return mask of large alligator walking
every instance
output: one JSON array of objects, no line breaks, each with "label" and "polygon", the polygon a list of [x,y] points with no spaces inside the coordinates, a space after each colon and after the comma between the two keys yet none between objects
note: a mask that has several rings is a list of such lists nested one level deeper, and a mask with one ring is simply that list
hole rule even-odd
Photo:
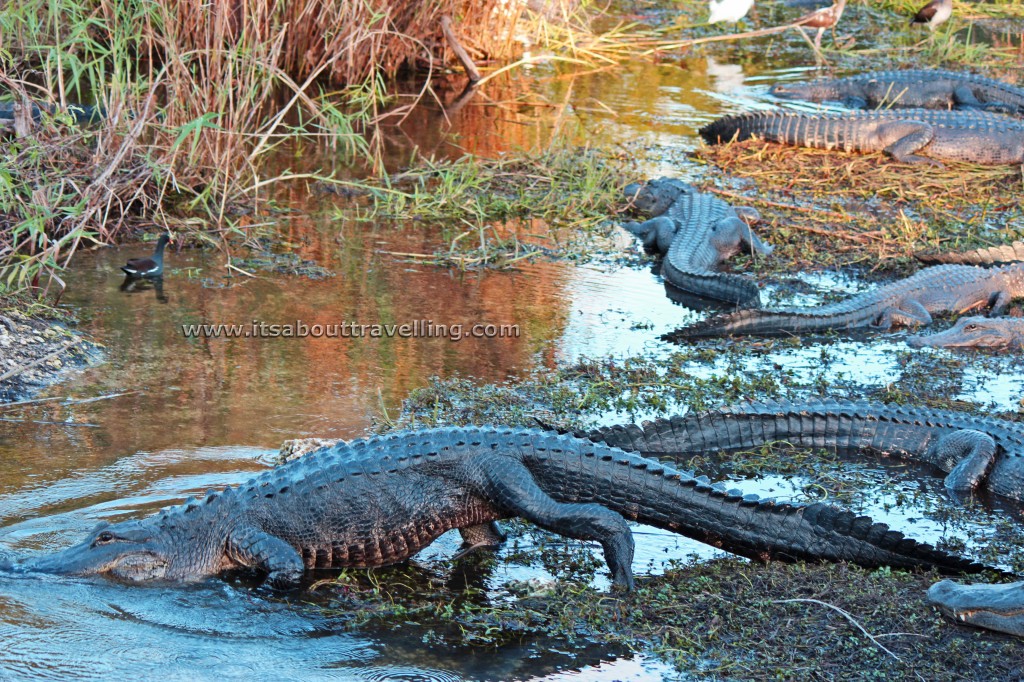
[{"label": "large alligator walking", "polygon": [[946,330],[930,335],[910,337],[907,342],[911,347],[964,348],[1021,350],[1024,346],[1024,318],[1013,318],[1009,317],[991,318],[972,316],[959,319],[955,325]]},{"label": "large alligator walking", "polygon": [[653,217],[641,223],[629,222],[622,225],[642,240],[646,250],[663,254],[662,274],[666,284],[683,292],[747,307],[760,306],[760,295],[757,283],[743,276],[715,271],[722,262],[745,248],[763,255],[771,254],[772,249],[755,235],[740,214],[751,220],[757,220],[757,212],[744,206],[739,211],[716,197],[703,193],[677,179],[659,178],[643,185],[631,184],[625,188],[626,197],[633,201],[633,206]]},{"label": "large alligator walking", "polygon": [[924,263],[937,264],[945,264],[952,263],[978,265],[998,265],[1024,261],[1024,242],[1014,241],[1015,242],[989,247],[985,247],[963,252],[937,252],[923,251],[914,254],[916,259]]},{"label": "large alligator walking", "polygon": [[990,307],[993,315],[1002,313],[1012,299],[1024,295],[1024,262],[996,268],[985,268],[963,265],[943,265],[926,268],[910,277],[849,298],[843,301],[816,307],[792,307],[773,309],[743,310],[711,317],[693,325],[675,330],[664,337],[669,340],[711,336],[804,334],[865,327],[888,329],[897,324],[912,325],[930,325],[934,313],[960,313]]},{"label": "large alligator walking", "polygon": [[832,78],[792,83],[777,83],[771,90],[772,95],[785,99],[797,99],[815,102],[834,101],[856,109],[899,108],[952,109],[982,109],[1004,113],[1024,113],[1024,90],[1001,81],[971,74],[940,70],[905,70],[870,72],[842,78]]},{"label": "large alligator walking", "polygon": [[929,162],[938,165],[944,160],[994,165],[1024,163],[1024,123],[999,115],[978,111],[942,111],[922,109],[911,109],[827,114],[815,114],[775,111],[756,112],[724,117],[699,130],[705,141],[712,144],[756,137],[773,142],[831,150],[838,149],[848,152],[884,152],[903,163]]},{"label": "large alligator walking", "polygon": [[449,529],[458,528],[472,545],[493,545],[502,538],[493,521],[518,515],[561,535],[600,542],[617,588],[632,588],[633,539],[626,518],[692,537],[743,556],[759,559],[847,560],[868,566],[931,567],[953,572],[979,572],[981,565],[915,542],[881,524],[825,504],[802,506],[778,504],[722,488],[652,460],[600,443],[535,429],[468,427],[411,431],[345,443],[322,449],[263,474],[237,488],[214,492],[142,520],[99,525],[82,543],[55,554],[17,561],[7,569],[83,575],[101,574],[133,583],[157,580],[195,581],[237,568],[261,571],[272,586],[296,585],[306,569],[347,566],[372,568],[405,560]]},{"label": "large alligator walking", "polygon": [[637,425],[607,427],[574,435],[646,456],[675,461],[700,453],[719,451],[731,452],[746,450],[777,442],[847,454],[868,451],[929,463],[947,473],[945,484],[949,490],[962,494],[982,485],[993,494],[1024,501],[1024,423],[934,409],[862,401],[810,400],[803,402],[754,402]]}]

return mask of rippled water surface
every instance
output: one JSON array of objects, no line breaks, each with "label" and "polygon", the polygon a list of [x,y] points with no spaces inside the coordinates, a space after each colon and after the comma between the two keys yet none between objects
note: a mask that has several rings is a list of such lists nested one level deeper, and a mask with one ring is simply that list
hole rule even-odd
[{"label": "rippled water surface", "polygon": [[[225,278],[224,253],[172,252],[162,289],[119,290],[118,265],[145,247],[88,253],[69,274],[65,302],[84,318],[84,328],[104,344],[104,363],[81,371],[44,395],[96,401],[46,403],[18,413],[26,421],[0,424],[0,548],[19,552],[65,547],[100,520],[143,515],[207,488],[236,484],[265,468],[282,439],[304,436],[353,437],[397,409],[411,390],[428,385],[433,377],[466,377],[489,383],[586,357],[665,356],[673,349],[657,337],[702,315],[668,301],[658,276],[647,266],[535,262],[513,271],[459,272],[405,260],[394,253],[432,253],[447,242],[429,225],[406,226],[339,219],[324,198],[293,196],[295,208],[309,208],[280,237],[337,275],[322,281],[257,272]],[[441,650],[424,643],[424,633],[352,628],[311,599],[282,599],[219,581],[186,587],[140,589],[84,580],[0,575],[0,678],[124,678],[211,679],[657,679],[670,673],[665,664],[620,651],[581,646],[565,652],[539,641],[493,650]],[[694,147],[698,125],[723,112],[765,105],[768,81],[804,76],[803,70],[760,63],[728,63],[722,58],[638,64],[570,79],[542,68],[499,87],[538,92],[583,120],[595,145],[650,142],[666,149],[664,161],[639,169],[641,174],[687,175],[682,153]],[[486,106],[486,97],[462,107],[447,128],[436,108],[417,111],[393,145],[396,158],[416,144],[425,153],[452,153],[451,139],[480,154],[536,143],[558,126],[553,117]],[[517,339],[193,339],[182,334],[182,325],[202,323],[253,324],[404,323],[426,319],[439,324],[516,324],[522,333]],[[750,373],[776,366],[850,385],[884,385],[902,373],[902,337],[897,334],[878,341],[829,343],[830,363],[822,367],[820,346],[791,347],[749,359]],[[1020,375],[973,367],[960,378],[959,396],[1004,407],[1015,404],[1022,392]],[[636,571],[660,571],[665,558],[714,554],[702,545],[651,529],[639,529]],[[779,476],[744,483],[747,490],[800,499],[809,481]],[[858,290],[860,282],[826,273],[806,278],[813,292],[785,302],[812,303],[833,287]],[[509,580],[547,576],[543,569],[499,564],[480,586],[496,592]],[[445,571],[459,539],[448,535],[416,559],[431,570]],[[894,521],[927,540],[942,531],[912,510]],[[880,464],[863,468],[883,486],[900,473]],[[885,496],[862,504],[880,519],[890,515]],[[925,498],[941,496],[941,480],[920,493]],[[714,375],[722,366],[700,364],[692,372]],[[623,246],[638,249],[623,233]]]}]

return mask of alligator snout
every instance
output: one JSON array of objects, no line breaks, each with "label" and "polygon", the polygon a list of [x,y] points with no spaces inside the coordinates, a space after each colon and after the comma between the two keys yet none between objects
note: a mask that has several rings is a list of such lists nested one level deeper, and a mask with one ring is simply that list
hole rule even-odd
[{"label": "alligator snout", "polygon": [[1004,584],[960,584],[950,580],[944,580],[930,587],[927,593],[928,600],[939,608],[947,616],[959,622],[1024,637],[1024,582],[1019,582]]}]

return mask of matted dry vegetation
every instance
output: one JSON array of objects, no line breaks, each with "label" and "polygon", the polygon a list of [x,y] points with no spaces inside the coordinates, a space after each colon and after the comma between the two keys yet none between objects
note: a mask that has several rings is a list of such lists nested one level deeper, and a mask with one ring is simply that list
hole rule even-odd
[{"label": "matted dry vegetation", "polygon": [[[948,164],[945,168],[899,163],[881,154],[853,155],[835,151],[797,148],[753,140],[700,148],[694,156],[718,170],[706,173],[710,184],[704,188],[737,205],[751,205],[760,212],[764,221],[758,233],[780,247],[764,266],[790,269],[795,266],[810,268],[860,263],[875,267],[898,267],[919,251],[951,250],[1013,242],[1024,234],[1024,216],[1019,199],[1024,180],[1020,167],[984,167],[966,164]],[[721,173],[732,179],[733,189],[722,189]]]}]

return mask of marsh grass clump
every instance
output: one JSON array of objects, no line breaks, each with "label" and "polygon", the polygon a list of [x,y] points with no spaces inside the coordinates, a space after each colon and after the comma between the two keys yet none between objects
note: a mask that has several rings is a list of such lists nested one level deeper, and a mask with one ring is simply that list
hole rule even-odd
[{"label": "marsh grass clump", "polygon": [[265,173],[264,160],[281,142],[301,138],[324,144],[371,165],[379,161],[379,144],[371,130],[386,117],[405,111],[388,100],[385,81],[403,68],[440,68],[447,57],[439,20],[446,14],[479,32],[477,41],[466,41],[481,59],[505,55],[512,49],[511,30],[523,7],[519,3],[450,1],[422,3],[399,0],[309,0],[298,2],[149,3],[138,0],[92,0],[88,2],[26,0],[0,12],[0,81],[7,92],[2,99],[58,113],[74,103],[98,106],[99,120],[79,127],[60,113],[25,119],[0,167],[0,287],[63,286],[58,272],[84,244],[109,243],[146,220],[166,225],[172,216],[192,218],[197,227],[244,234],[247,221],[238,216],[259,211],[278,175]]},{"label": "marsh grass clump", "polygon": [[[434,254],[399,253],[395,255],[464,269],[477,266],[506,267],[542,254],[585,255],[587,240],[609,224],[609,217],[620,209],[623,178],[628,176],[630,161],[620,156],[584,148],[566,148],[540,152],[518,152],[491,159],[468,154],[453,160],[424,159],[400,173],[377,180],[339,181],[335,184],[369,197],[369,205],[362,209],[360,219],[375,220],[380,218],[421,221],[445,226],[449,233],[449,248]],[[576,248],[566,248],[567,244],[576,244]]]}]

